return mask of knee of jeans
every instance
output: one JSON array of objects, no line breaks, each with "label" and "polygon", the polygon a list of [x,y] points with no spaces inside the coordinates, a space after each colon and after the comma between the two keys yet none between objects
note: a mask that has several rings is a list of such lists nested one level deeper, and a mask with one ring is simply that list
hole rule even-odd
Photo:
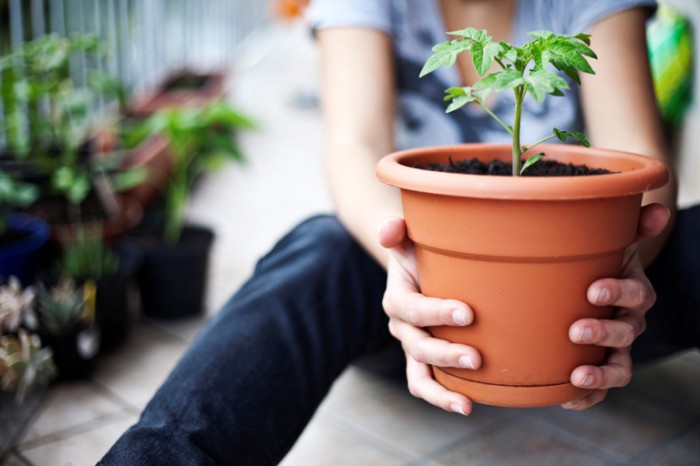
[{"label": "knee of jeans", "polygon": [[280,260],[286,262],[290,260],[305,260],[318,266],[329,261],[335,262],[343,261],[346,256],[354,256],[364,252],[356,241],[335,217],[330,215],[319,215],[308,219],[301,223],[279,241],[270,252],[258,262],[258,267],[265,267],[273,264]]}]

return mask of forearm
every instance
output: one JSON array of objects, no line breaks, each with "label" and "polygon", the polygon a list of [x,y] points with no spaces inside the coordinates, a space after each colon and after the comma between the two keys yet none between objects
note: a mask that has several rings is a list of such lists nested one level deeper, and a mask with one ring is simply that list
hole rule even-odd
[{"label": "forearm", "polygon": [[375,162],[383,155],[390,152],[390,148],[372,149],[357,142],[330,141],[327,145],[327,154],[326,173],[337,214],[341,222],[371,255],[385,267],[388,256],[388,251],[377,243],[377,233],[379,225],[388,218],[401,216],[400,196],[396,189],[383,184],[374,176]]}]

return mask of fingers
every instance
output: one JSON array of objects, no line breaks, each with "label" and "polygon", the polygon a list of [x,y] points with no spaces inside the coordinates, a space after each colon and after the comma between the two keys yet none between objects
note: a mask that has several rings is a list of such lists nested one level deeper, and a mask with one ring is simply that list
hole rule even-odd
[{"label": "fingers", "polygon": [[670,216],[670,212],[668,208],[663,205],[658,203],[655,203],[644,206],[641,211],[638,228],[638,239],[645,239],[654,237],[660,234],[664,229],[668,223]]},{"label": "fingers", "polygon": [[416,361],[409,355],[407,355],[407,361],[406,372],[408,383],[409,392],[415,397],[423,399],[428,402],[447,411],[455,412],[464,415],[470,414],[472,407],[471,401],[463,395],[447,390],[433,379],[432,371],[430,367]]},{"label": "fingers", "polygon": [[404,219],[396,217],[396,218],[388,219],[381,224],[378,231],[378,236],[380,244],[386,248],[393,248],[398,246],[403,242],[406,237],[406,229]]},{"label": "fingers", "polygon": [[434,338],[426,331],[392,318],[389,324],[390,333],[401,342],[405,352],[415,361],[440,367],[452,367],[466,369],[477,369],[481,364],[480,353],[470,346],[454,343],[450,343],[444,340]]},{"label": "fingers", "polygon": [[581,399],[566,403],[561,405],[564,409],[581,410],[586,409],[600,402],[606,397],[609,388],[620,387],[626,386],[630,381],[632,377],[632,363],[630,355],[629,348],[625,348],[612,351],[605,365],[600,367],[594,366],[581,366],[575,369],[572,374],[570,379],[572,384],[578,387],[593,390]]}]

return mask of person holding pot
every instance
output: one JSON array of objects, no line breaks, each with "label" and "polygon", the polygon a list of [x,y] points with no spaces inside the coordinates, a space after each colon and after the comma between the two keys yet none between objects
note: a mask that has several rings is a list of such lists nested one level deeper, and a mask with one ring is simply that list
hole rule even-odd
[{"label": "person holding pot", "polygon": [[[434,43],[444,40],[444,32],[471,25],[488,30],[497,39],[522,40],[527,30],[546,29],[568,34],[590,31],[597,56],[596,75],[583,77],[582,90],[553,100],[542,108],[527,107],[525,137],[536,139],[542,126],[587,130],[593,145],[636,152],[669,161],[656,108],[645,45],[645,23],[656,4],[648,0],[580,0],[565,2],[550,0],[355,0],[314,0],[307,15],[318,39],[323,67],[322,92],[324,110],[327,172],[338,216],[323,215],[306,220],[280,240],[258,264],[252,277],[209,323],[145,409],[139,421],[121,437],[100,464],[276,464],[288,452],[341,372],[359,357],[392,345],[405,353],[405,372],[410,393],[442,409],[468,415],[473,406],[465,396],[447,390],[433,380],[430,365],[479,368],[481,356],[476,349],[432,338],[422,327],[433,325],[467,326],[475,319],[468,303],[424,297],[419,292],[413,247],[406,235],[397,192],[376,180],[374,171],[378,158],[401,147],[469,141],[500,141],[503,136],[477,108],[465,108],[457,116],[444,114],[443,83],[439,78],[418,80],[419,71]],[[592,390],[585,398],[568,403],[565,408],[584,409],[603,400],[608,389],[626,385],[633,373],[630,345],[646,347],[638,352],[647,360],[698,343],[697,324],[686,340],[656,340],[661,333],[653,330],[647,342],[637,338],[645,327],[645,315],[654,302],[654,291],[642,268],[655,260],[671,231],[665,228],[675,204],[675,184],[649,195],[639,223],[639,243],[630,249],[623,277],[593,282],[587,293],[592,304],[617,306],[615,320],[584,319],[571,325],[571,341],[611,347],[610,356],[602,367],[583,366],[572,371],[571,383]],[[467,85],[477,79],[474,70],[461,63],[454,78]],[[680,245],[667,246],[658,261],[665,266],[678,259]],[[697,296],[694,308],[682,316],[663,308],[650,312],[698,321]],[[677,229],[687,227],[700,216],[697,209],[679,219]],[[694,261],[686,259],[683,266],[694,267],[695,291],[700,273],[697,247]],[[673,300],[675,282],[660,285]],[[680,232],[671,241],[681,241],[688,232]],[[497,113],[503,102],[490,103]],[[396,116],[402,129],[395,135]]]}]

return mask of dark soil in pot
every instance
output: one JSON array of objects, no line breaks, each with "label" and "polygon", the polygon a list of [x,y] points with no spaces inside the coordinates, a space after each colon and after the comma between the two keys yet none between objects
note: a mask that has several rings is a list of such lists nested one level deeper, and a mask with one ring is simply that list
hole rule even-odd
[{"label": "dark soil in pot", "polygon": [[[415,165],[415,168],[441,172],[485,175],[512,176],[512,163],[504,162],[500,160],[493,160],[487,163],[483,162],[476,158],[454,161],[450,156],[448,164],[433,163],[422,165]],[[552,160],[542,160],[530,166],[523,172],[523,176],[581,176],[605,174],[612,173],[608,170],[604,169],[592,168],[585,165],[577,165],[569,163],[563,163]]]}]

